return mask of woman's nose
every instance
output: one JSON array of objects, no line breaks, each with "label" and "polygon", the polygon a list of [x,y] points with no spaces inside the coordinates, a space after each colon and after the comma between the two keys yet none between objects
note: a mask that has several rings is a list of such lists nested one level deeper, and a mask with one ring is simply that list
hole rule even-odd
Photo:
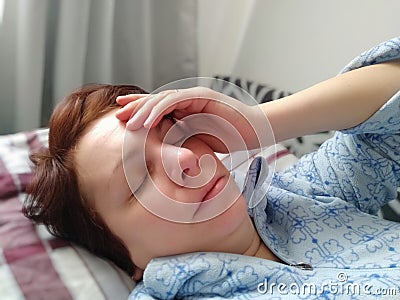
[{"label": "woman's nose", "polygon": [[200,170],[199,167],[199,160],[198,156],[189,149],[181,147],[180,147],[178,151],[178,162],[179,166],[182,171],[182,176],[190,176],[192,177],[197,176]]},{"label": "woman's nose", "polygon": [[172,180],[180,185],[186,185],[185,182],[188,177],[195,177],[200,173],[199,158],[192,150],[182,147],[178,147],[173,145],[163,144],[162,151],[162,164],[165,171],[170,178]]}]

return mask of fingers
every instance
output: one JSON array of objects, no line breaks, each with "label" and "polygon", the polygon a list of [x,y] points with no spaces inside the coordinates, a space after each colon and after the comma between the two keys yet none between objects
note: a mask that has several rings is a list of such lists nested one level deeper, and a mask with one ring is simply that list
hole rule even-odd
[{"label": "fingers", "polygon": [[[123,106],[116,114],[116,117],[122,121],[127,121],[126,128],[130,130],[136,130],[142,127],[151,128],[156,126],[164,116],[172,112],[177,116],[183,114],[187,115],[188,111],[192,113],[200,113],[209,102],[210,97],[204,97],[210,94],[210,90],[197,87],[193,88],[178,90],[168,90],[155,94],[146,95],[140,94],[135,94],[117,97],[117,103]],[[185,108],[189,110],[185,112]]]},{"label": "fingers", "polygon": [[120,96],[116,98],[116,101],[119,105],[124,106],[129,103],[145,97],[149,96],[149,94],[130,94],[128,95]]},{"label": "fingers", "polygon": [[140,106],[140,107],[133,116],[127,123],[127,129],[132,130],[136,130],[141,127],[150,128],[155,127],[160,121],[163,117],[173,111],[177,107],[174,105],[169,105],[174,103],[174,98],[169,98],[168,96],[177,92],[175,91],[162,91],[164,92],[147,97],[144,104]]},{"label": "fingers", "polygon": [[127,122],[132,115],[138,110],[146,97],[148,97],[148,94],[128,94],[130,95],[120,96],[115,99],[117,103],[123,107],[115,113],[115,115],[119,120],[123,122]]},{"label": "fingers", "polygon": [[134,102],[130,102],[124,106],[115,113],[115,115],[119,120],[123,122],[127,122],[130,118],[133,113],[134,115],[135,109],[136,107],[137,109],[138,104]]},{"label": "fingers", "polygon": [[124,122],[128,122],[130,118],[136,114],[146,103],[148,101],[149,95],[144,95],[144,96],[134,94],[136,95],[129,95],[117,98],[117,103],[123,103],[123,107],[116,112],[115,115],[120,121]]},{"label": "fingers", "polygon": [[192,88],[182,89],[180,90],[166,91],[159,94],[154,99],[154,103],[151,105],[152,109],[144,124],[145,127],[153,126],[152,124],[156,125],[161,120],[164,115],[174,112],[174,116],[178,118],[183,115],[188,115],[188,113],[201,113],[210,102],[210,100],[215,99],[215,92],[209,89],[201,87],[194,87]]}]

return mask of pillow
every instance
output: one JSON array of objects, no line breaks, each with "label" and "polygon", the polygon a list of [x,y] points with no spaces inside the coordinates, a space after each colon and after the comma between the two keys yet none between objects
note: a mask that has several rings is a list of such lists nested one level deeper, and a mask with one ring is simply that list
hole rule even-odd
[{"label": "pillow", "polygon": [[25,198],[25,189],[31,177],[31,165],[28,157],[30,152],[47,145],[47,129],[1,136],[0,137],[0,295],[6,295],[11,299],[127,299],[135,283],[122,271],[112,263],[96,257],[85,250],[77,246],[51,236],[44,227],[32,224],[21,212],[22,204]]}]

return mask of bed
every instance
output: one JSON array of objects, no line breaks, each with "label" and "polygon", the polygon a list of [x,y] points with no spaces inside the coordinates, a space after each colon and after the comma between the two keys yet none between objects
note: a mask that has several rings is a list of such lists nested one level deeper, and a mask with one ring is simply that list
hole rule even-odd
[{"label": "bed", "polygon": [[[29,160],[29,154],[47,145],[47,137],[48,131],[46,128],[0,136],[0,294],[3,299],[53,299],[57,300],[66,299],[110,299],[114,300],[127,299],[135,284],[131,279],[112,263],[94,256],[78,246],[53,237],[47,231],[43,226],[33,224],[21,214],[21,208],[26,195],[25,190],[31,176],[31,164]],[[297,160],[296,156],[312,151],[329,136],[331,132],[327,132],[288,141],[263,153],[270,161],[276,163],[276,170],[284,168]],[[231,81],[250,92],[258,102],[266,102],[289,94],[270,87],[245,80],[223,76],[219,78]],[[400,212],[398,199],[394,201],[381,212],[382,216],[399,220]],[[237,166],[237,170],[245,169],[247,161]]]}]

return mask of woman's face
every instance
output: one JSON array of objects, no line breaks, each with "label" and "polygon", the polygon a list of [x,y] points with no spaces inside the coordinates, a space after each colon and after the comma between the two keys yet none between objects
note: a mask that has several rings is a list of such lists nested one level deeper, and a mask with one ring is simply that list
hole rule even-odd
[{"label": "woman's face", "polygon": [[[122,154],[125,130],[125,123],[119,121],[114,115],[114,110],[94,122],[86,131],[77,146],[75,157],[80,187],[84,197],[103,219],[113,233],[121,239],[128,249],[134,264],[143,270],[152,258],[199,251],[210,251],[227,252],[244,254],[254,239],[255,231],[252,222],[247,213],[247,209],[244,199],[240,197],[222,213],[200,222],[191,222],[183,223],[171,221],[149,211],[134,197],[125,177]],[[140,161],[140,157],[145,157],[147,170],[138,165],[131,179],[140,188],[140,198],[149,199],[154,203],[170,198],[182,203],[194,203],[199,205],[220,188],[231,181],[230,173],[216,157],[211,148],[196,136],[189,137],[182,146],[166,145],[164,139],[166,133],[172,125],[171,120],[166,118],[150,131],[146,137],[141,130],[130,132],[130,141],[134,144],[145,144],[145,150],[138,148],[128,152],[128,161]],[[200,164],[205,170],[210,159],[199,164],[199,159],[205,155],[211,155],[217,163],[208,184],[196,187],[185,185],[185,179],[194,178],[201,173]],[[180,182],[171,178],[171,174],[180,174]],[[188,210],[190,217],[198,211]],[[229,185],[230,189],[236,189],[233,194],[238,193],[237,188]],[[159,193],[154,193],[154,186],[158,189]],[[148,182],[153,182],[151,188]]]}]

